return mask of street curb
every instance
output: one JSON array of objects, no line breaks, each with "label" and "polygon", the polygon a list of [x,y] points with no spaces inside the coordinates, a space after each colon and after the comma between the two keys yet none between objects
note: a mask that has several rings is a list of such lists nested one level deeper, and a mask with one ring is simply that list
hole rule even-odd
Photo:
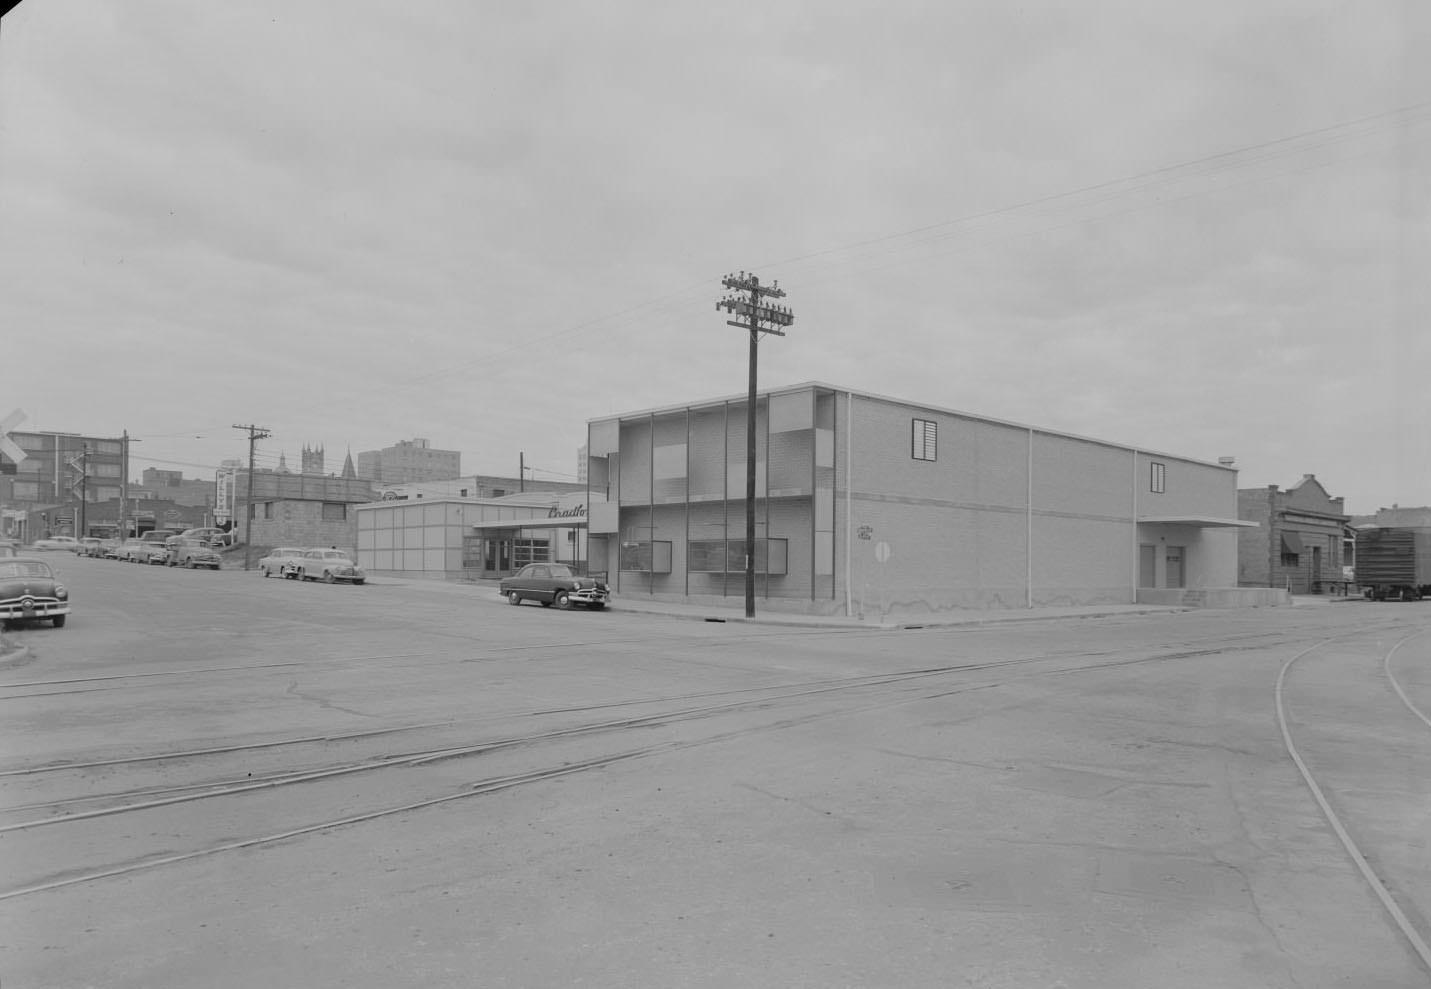
[{"label": "street curb", "polygon": [[925,621],[869,622],[840,618],[825,618],[782,614],[778,617],[760,617],[748,618],[742,614],[729,616],[701,614],[674,610],[649,609],[613,601],[608,610],[636,614],[643,614],[708,623],[733,623],[862,631],[893,631],[937,628],[954,629],[966,627],[985,627],[1004,624],[1184,613],[1198,609],[1175,606],[1156,606],[1130,611],[1107,611],[1067,614],[996,615],[951,619],[933,619]]}]

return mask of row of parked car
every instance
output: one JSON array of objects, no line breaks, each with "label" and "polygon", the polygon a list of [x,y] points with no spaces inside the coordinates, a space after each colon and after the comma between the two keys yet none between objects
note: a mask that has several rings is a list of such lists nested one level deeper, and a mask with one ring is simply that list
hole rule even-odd
[{"label": "row of parked car", "polygon": [[122,562],[152,565],[163,565],[193,569],[220,569],[222,561],[218,552],[205,539],[181,535],[167,535],[161,538],[148,538],[151,534],[122,541],[114,539],[83,538],[75,552],[79,555],[118,560]]},{"label": "row of parked car", "polygon": [[275,576],[289,579],[321,581],[327,583],[345,582],[360,585],[366,582],[366,572],[354,563],[345,552],[334,547],[326,548],[278,547],[258,561],[258,567],[265,578]]}]

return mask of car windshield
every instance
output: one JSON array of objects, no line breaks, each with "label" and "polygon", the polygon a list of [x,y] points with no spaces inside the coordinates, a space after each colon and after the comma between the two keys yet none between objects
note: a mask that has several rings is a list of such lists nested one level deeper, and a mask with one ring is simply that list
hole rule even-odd
[{"label": "car windshield", "polygon": [[47,564],[39,561],[21,560],[5,560],[0,562],[0,579],[7,579],[31,577],[48,578],[52,576],[52,572]]}]

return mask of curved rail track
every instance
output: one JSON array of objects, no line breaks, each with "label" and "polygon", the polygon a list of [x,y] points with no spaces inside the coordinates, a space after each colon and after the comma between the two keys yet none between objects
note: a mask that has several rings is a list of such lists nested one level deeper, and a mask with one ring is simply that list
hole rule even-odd
[{"label": "curved rail track", "polygon": [[[1275,709],[1285,748],[1326,820],[1366,884],[1430,975],[1431,955],[1427,929],[1431,899],[1425,894],[1426,886],[1395,868],[1397,853],[1373,833],[1359,837],[1359,823],[1351,799],[1339,799],[1338,785],[1333,781],[1335,760],[1328,756],[1329,771],[1316,769],[1317,754],[1339,743],[1335,730],[1327,727],[1328,718],[1317,716],[1317,705],[1328,706],[1327,688],[1318,694],[1315,683],[1300,691],[1301,707],[1311,711],[1297,734],[1301,736],[1300,746],[1290,725],[1288,696],[1293,669],[1330,650],[1341,639],[1320,641],[1291,656],[1280,669],[1275,686]],[[1393,697],[1429,730],[1431,718],[1416,704],[1397,677],[1393,661],[1407,644],[1419,639],[1426,645],[1421,657],[1431,669],[1431,632],[1422,630],[1403,637],[1383,652],[1379,663],[1363,663],[1369,673],[1363,679],[1382,678],[1391,691],[1369,691],[1365,696],[1343,689],[1335,690],[1337,707],[1360,704],[1356,712],[1362,725],[1384,724],[1399,713]],[[1408,780],[1420,782],[1420,794],[1411,794],[1420,800],[1431,777],[1431,735],[1423,732],[1406,747],[1384,744],[1377,753],[1378,762],[1403,762]],[[1413,812],[1403,818],[1415,821]]]}]

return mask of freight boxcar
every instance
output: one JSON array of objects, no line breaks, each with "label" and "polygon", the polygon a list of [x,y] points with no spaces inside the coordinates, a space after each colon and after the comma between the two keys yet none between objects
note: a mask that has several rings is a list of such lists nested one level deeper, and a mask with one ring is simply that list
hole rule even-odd
[{"label": "freight boxcar", "polygon": [[1431,594],[1431,527],[1366,527],[1356,531],[1355,566],[1356,579],[1366,597],[1375,600],[1397,599],[1414,601]]}]

